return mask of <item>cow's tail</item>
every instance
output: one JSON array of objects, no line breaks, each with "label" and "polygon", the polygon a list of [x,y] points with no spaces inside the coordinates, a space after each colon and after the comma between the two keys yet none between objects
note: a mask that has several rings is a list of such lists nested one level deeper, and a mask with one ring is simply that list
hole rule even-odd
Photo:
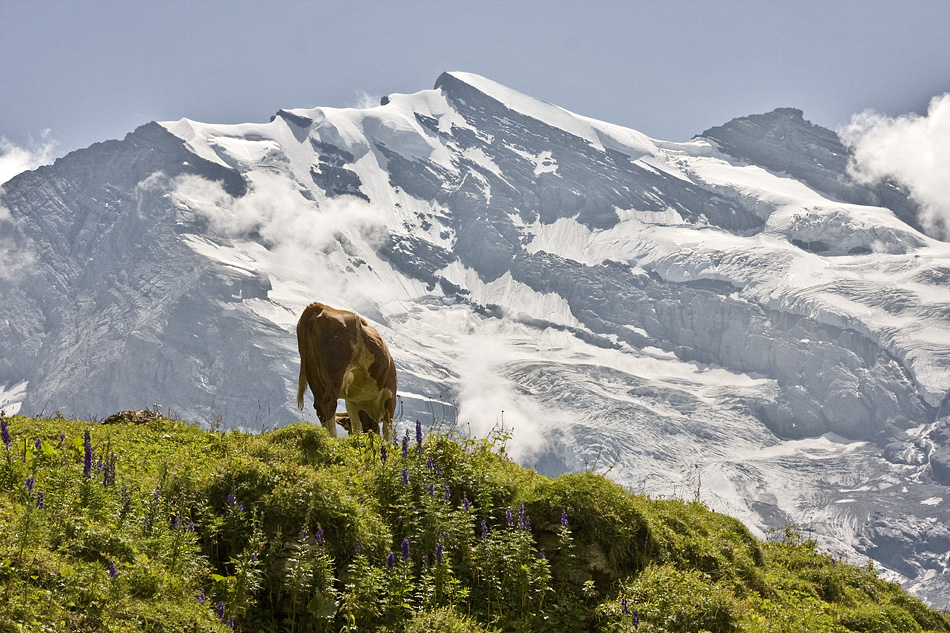
[{"label": "cow's tail", "polygon": [[297,410],[302,412],[304,404],[304,396],[308,385],[307,360],[310,351],[307,347],[309,340],[306,330],[305,316],[310,308],[309,306],[305,311],[297,325],[298,348],[300,353],[300,371],[298,380],[297,403]]},{"label": "cow's tail", "polygon": [[297,399],[297,407],[298,411],[302,411],[304,406],[304,397],[307,386],[306,359],[306,355],[301,353],[301,365],[298,382]]}]

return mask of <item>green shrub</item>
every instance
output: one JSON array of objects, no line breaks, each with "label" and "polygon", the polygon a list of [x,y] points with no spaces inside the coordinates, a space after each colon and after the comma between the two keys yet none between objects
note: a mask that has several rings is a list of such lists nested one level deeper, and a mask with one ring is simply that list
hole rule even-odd
[{"label": "green shrub", "polygon": [[738,630],[737,615],[739,604],[730,587],[722,583],[716,582],[707,574],[695,569],[680,569],[669,563],[648,566],[633,582],[622,586],[621,593],[627,600],[628,608],[637,610],[643,632],[662,631],[689,633],[696,631],[708,631],[712,633],[725,633]]},{"label": "green shrub", "polygon": [[493,629],[483,627],[471,618],[460,614],[452,607],[444,607],[436,609],[419,611],[415,613],[406,625],[405,633],[490,633]]}]

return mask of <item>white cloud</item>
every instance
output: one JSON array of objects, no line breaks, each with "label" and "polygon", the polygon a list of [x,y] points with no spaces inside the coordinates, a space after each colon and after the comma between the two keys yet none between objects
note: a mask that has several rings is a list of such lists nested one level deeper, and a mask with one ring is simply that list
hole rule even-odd
[{"label": "white cloud", "polygon": [[354,103],[353,107],[360,109],[366,109],[379,106],[381,97],[378,95],[373,95],[361,90],[357,92],[355,103]]},{"label": "white cloud", "polygon": [[461,357],[457,367],[459,374],[458,408],[460,426],[469,430],[473,437],[488,437],[494,431],[504,430],[512,435],[507,445],[507,454],[520,463],[525,463],[548,448],[548,429],[566,423],[554,412],[546,410],[528,395],[519,393],[513,382],[505,377],[505,366],[518,360],[516,354],[497,333],[468,334],[461,342]]},{"label": "white cloud", "polygon": [[[2,194],[2,185],[20,173],[52,162],[57,143],[50,138],[50,130],[45,130],[41,135],[41,140],[37,142],[31,138],[26,147],[19,146],[0,135],[0,194]],[[30,269],[36,261],[35,255],[27,243],[15,239],[15,221],[9,209],[0,204],[0,271],[0,281],[17,283],[22,272]]]},{"label": "white cloud", "polygon": [[843,140],[852,150],[854,155],[850,168],[853,176],[862,182],[871,183],[886,179],[891,179],[907,187],[913,197],[922,207],[921,223],[928,234],[950,240],[950,93],[932,98],[926,116],[911,114],[891,118],[869,110],[853,116],[849,124],[838,130]]},{"label": "white cloud", "polygon": [[31,268],[36,261],[36,257],[32,250],[16,241],[13,229],[15,222],[9,209],[0,204],[0,281],[15,283],[19,280],[20,273]]},{"label": "white cloud", "polygon": [[26,147],[18,146],[4,137],[0,137],[0,186],[22,172],[34,169],[42,165],[52,162],[57,143],[48,137],[51,131],[47,130],[42,133],[40,142],[30,139]]},{"label": "white cloud", "polygon": [[[267,272],[284,281],[298,282],[325,300],[331,297],[343,298],[352,309],[359,309],[372,303],[374,297],[386,296],[382,281],[374,277],[362,277],[359,284],[350,284],[340,270],[346,267],[350,256],[356,257],[377,247],[386,236],[384,211],[361,199],[349,196],[313,201],[304,196],[293,179],[284,174],[264,172],[247,173],[249,188],[247,194],[236,198],[227,193],[220,184],[195,176],[181,176],[172,183],[172,198],[181,206],[190,210],[208,222],[209,236],[257,242],[268,248],[267,258],[257,263]],[[355,244],[364,244],[371,249],[360,249]]]}]

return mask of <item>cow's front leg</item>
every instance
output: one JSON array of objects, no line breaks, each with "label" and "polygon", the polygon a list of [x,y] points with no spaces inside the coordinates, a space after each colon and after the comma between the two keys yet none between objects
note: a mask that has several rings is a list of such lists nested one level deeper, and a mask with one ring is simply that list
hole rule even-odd
[{"label": "cow's front leg", "polygon": [[324,396],[318,403],[315,397],[314,407],[321,423],[327,430],[330,436],[334,438],[338,437],[336,425],[336,418],[335,414],[336,404],[336,398]]}]

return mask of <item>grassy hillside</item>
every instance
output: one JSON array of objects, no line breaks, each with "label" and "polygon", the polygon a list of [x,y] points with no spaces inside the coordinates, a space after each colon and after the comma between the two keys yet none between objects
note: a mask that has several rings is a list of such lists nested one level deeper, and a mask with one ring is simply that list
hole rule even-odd
[{"label": "grassy hillside", "polygon": [[631,495],[598,474],[582,473],[548,479],[503,457],[503,439],[454,441],[443,436],[410,438],[382,453],[379,438],[330,439],[323,429],[304,423],[257,435],[211,432],[167,419],[105,426],[67,419],[6,418],[0,458],[0,631],[372,631],[407,632],[460,631],[950,631],[950,616],[932,610],[873,572],[835,561],[790,529],[768,542],[757,541],[740,522],[696,504]]}]

